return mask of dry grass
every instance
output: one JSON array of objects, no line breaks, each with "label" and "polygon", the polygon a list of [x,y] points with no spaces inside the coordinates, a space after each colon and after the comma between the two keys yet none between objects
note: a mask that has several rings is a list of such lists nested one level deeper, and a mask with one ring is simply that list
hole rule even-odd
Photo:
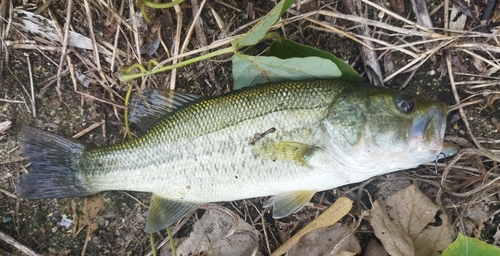
[{"label": "dry grass", "polygon": [[[358,53],[345,60],[357,67],[369,67],[372,83],[399,84],[400,89],[413,86],[424,92],[430,88],[418,82],[429,70],[441,74],[443,88],[431,87],[431,94],[449,91],[450,139],[464,147],[452,160],[427,167],[430,171],[419,171],[412,174],[389,175],[388,179],[409,179],[434,189],[428,194],[452,219],[455,227],[468,235],[484,239],[499,246],[500,236],[491,234],[498,226],[500,171],[498,167],[500,134],[498,99],[500,92],[497,76],[500,69],[500,45],[496,28],[479,32],[470,27],[470,23],[457,24],[447,10],[453,5],[448,0],[441,4],[428,1],[428,7],[435,3],[430,11],[430,19],[436,22],[433,27],[426,27],[415,22],[411,10],[406,10],[402,15],[367,0],[361,0],[361,15],[344,11],[345,3],[324,1],[315,2],[306,0],[298,2],[274,28],[285,36],[291,36],[307,42],[321,41],[321,34],[332,34],[326,38],[362,45],[373,57],[369,63],[361,63]],[[11,6],[3,10],[1,78],[4,88],[0,90],[0,110],[11,114],[10,118],[18,123],[29,123],[39,119],[49,124],[51,116],[44,109],[53,101],[52,92],[57,93],[59,104],[75,110],[83,116],[90,111],[100,111],[96,118],[73,126],[75,138],[86,135],[101,126],[100,139],[113,138],[114,143],[125,139],[123,129],[115,127],[123,123],[124,95],[129,85],[118,81],[117,76],[121,68],[136,63],[146,63],[151,56],[136,54],[159,39],[159,48],[153,56],[162,65],[173,64],[225,46],[257,22],[272,6],[258,6],[235,4],[231,1],[191,1],[169,10],[147,12],[154,23],[142,27],[134,1],[106,1],[102,0],[68,1],[67,5],[59,6],[48,0],[46,5],[35,3],[23,7],[27,11],[39,13],[53,22],[61,43],[35,34],[28,34],[16,25],[11,2],[3,0],[0,6]],[[153,87],[176,88],[204,95],[219,94],[231,89],[227,59],[219,59],[166,73],[135,80],[129,84],[135,89]],[[0,160],[0,177],[5,177],[0,190],[6,213],[0,216],[14,216],[14,228],[9,229],[10,236],[18,237],[17,241],[0,232],[0,239],[11,246],[28,253],[21,234],[15,234],[19,229],[19,207],[29,207],[30,203],[15,197],[15,186],[19,173],[24,170],[15,146],[11,144]],[[262,232],[263,245],[260,252],[267,254],[277,248],[283,238],[279,224],[268,222],[257,201],[246,200],[233,209]],[[369,208],[373,193],[368,188],[374,178],[361,184],[334,190],[334,196],[346,195],[357,200],[350,219],[362,219],[361,209]],[[70,30],[85,34],[91,40],[90,48],[85,50],[70,46],[68,41]],[[288,230],[288,237],[312,218],[317,211],[313,210],[292,220],[301,223]],[[484,211],[484,222],[475,222],[468,211],[480,204]],[[315,197],[312,209],[324,209],[332,195]],[[149,255],[150,248],[143,249],[149,242],[142,237],[128,240],[140,240],[140,253]],[[67,94],[71,94],[80,102],[79,106],[66,103]],[[15,141],[15,130],[3,135],[7,141]],[[174,227],[174,234],[180,233],[188,219]],[[168,242],[159,235],[157,240],[159,249]],[[82,74],[90,83],[90,88],[82,85]],[[315,47],[329,49],[329,44],[311,44]],[[19,73],[18,67],[25,67],[31,72]],[[37,118],[13,117],[17,114],[30,115]],[[60,20],[70,20],[72,23],[59,24]],[[138,230],[145,223],[137,222]],[[243,20],[242,15],[251,17]]]}]

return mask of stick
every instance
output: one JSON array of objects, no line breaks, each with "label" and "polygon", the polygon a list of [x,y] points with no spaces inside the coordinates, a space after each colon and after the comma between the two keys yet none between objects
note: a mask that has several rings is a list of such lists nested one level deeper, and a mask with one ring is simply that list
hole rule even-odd
[{"label": "stick", "polygon": [[[175,36],[173,55],[174,57],[180,54],[180,42],[182,26],[182,20],[183,14],[179,6],[180,5],[175,5],[174,7],[177,17],[177,24]],[[173,69],[171,73],[170,87],[170,91],[175,89],[176,79],[177,69]],[[174,59],[172,63],[172,65],[174,65],[178,63],[181,59]]]},{"label": "stick", "polygon": [[31,256],[38,256],[40,255],[36,253],[27,247],[18,242],[11,237],[4,233],[0,231],[0,240],[2,240],[6,242],[7,244],[11,245],[26,255]]},{"label": "stick", "polygon": [[461,104],[461,101],[458,95],[454,79],[454,75],[452,70],[451,59],[451,53],[449,50],[446,54],[446,61],[450,82],[451,86],[455,100],[457,103],[459,107],[459,112],[462,119],[471,138],[475,144],[479,149],[484,149],[484,147],[479,143],[477,139],[472,132],[468,121],[466,117],[465,112],[460,104]]},{"label": "stick", "polygon": [[27,60],[28,68],[30,79],[31,94],[32,108],[34,117],[36,117],[36,109],[35,100],[34,85],[33,78],[30,61],[29,56],[27,56]]},{"label": "stick", "polygon": [[66,22],[64,26],[64,34],[62,46],[63,46],[60,60],[59,65],[57,72],[57,83],[56,87],[61,88],[61,78],[62,68],[67,54],[69,35],[69,30],[71,18],[73,2],[73,0],[68,0],[66,20]]},{"label": "stick", "polygon": [[82,136],[86,134],[96,128],[104,124],[105,122],[103,119],[102,121],[98,123],[94,123],[94,124],[81,131],[73,136],[71,137],[74,139],[80,138]]}]

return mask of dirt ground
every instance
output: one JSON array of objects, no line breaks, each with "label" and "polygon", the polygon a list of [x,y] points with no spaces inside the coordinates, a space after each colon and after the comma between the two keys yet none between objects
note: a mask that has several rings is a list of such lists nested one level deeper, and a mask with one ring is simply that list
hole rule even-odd
[{"label": "dirt ground", "polygon": [[[26,200],[16,196],[16,185],[28,162],[24,160],[17,143],[17,133],[21,124],[28,124],[67,137],[81,135],[78,139],[96,146],[110,145],[127,140],[124,122],[124,99],[130,84],[118,80],[121,68],[138,62],[145,63],[150,59],[165,60],[174,54],[176,42],[187,53],[248,30],[250,24],[266,14],[276,4],[271,1],[248,0],[242,1],[209,1],[202,7],[199,18],[195,14],[202,1],[186,1],[177,9],[147,10],[152,23],[141,26],[135,21],[140,15],[131,15],[131,8],[140,13],[136,5],[125,1],[74,1],[70,30],[91,38],[87,15],[91,16],[94,37],[110,54],[100,54],[98,61],[92,50],[70,47],[60,67],[62,44],[25,31],[18,24],[7,25],[13,12],[8,6],[29,12],[38,12],[49,20],[55,20],[63,29],[67,8],[66,1],[52,1],[47,7],[40,1],[4,1],[0,7],[3,16],[0,80],[0,123],[8,121],[12,123],[9,129],[0,132],[0,231],[36,253],[47,255],[146,255],[151,252],[150,238],[144,229],[151,194],[116,191],[110,191],[87,197],[66,199]],[[356,207],[341,221],[345,223],[360,222],[355,232],[364,253],[369,240],[375,237],[371,228],[362,218],[361,211],[370,209],[372,201],[386,181],[401,180],[416,184],[433,202],[439,201],[443,210],[449,217],[455,229],[492,244],[500,246],[500,200],[498,194],[498,163],[486,155],[471,151],[460,156],[446,174],[447,188],[439,194],[443,170],[452,160],[441,161],[437,168],[432,163],[415,169],[374,178],[365,183],[351,185],[315,194],[310,207],[282,220],[273,220],[270,214],[263,214],[264,221],[259,220],[265,197],[220,204],[237,213],[261,233],[259,252],[266,256],[313,219],[318,213],[342,195],[354,199]],[[498,157],[500,146],[500,112],[497,58],[500,52],[496,34],[500,12],[496,7],[488,23],[474,36],[458,36],[453,43],[440,46],[419,65],[405,70],[384,83],[389,87],[418,94],[428,99],[444,101],[450,107],[446,139],[465,148],[484,148]],[[283,17],[289,20],[274,31],[287,38],[329,52],[346,61],[369,82],[357,43],[345,34],[333,32],[300,15],[316,10],[336,10],[341,13],[349,13],[342,1],[303,1],[299,9],[295,6]],[[169,88],[174,76],[176,90],[207,96],[224,94],[232,89],[231,59],[229,54],[178,69],[176,73],[168,72],[129,82],[135,88],[156,87]],[[401,52],[382,49],[385,41],[394,46],[422,40],[423,37],[373,32],[372,37],[382,42],[375,43],[384,79],[420,56],[406,55]],[[417,21],[409,1],[391,0],[378,3],[410,21]],[[325,22],[347,33],[356,34],[356,23],[350,20],[318,14],[309,17]],[[373,8],[363,4],[367,19],[403,27],[404,21],[385,16]],[[429,0],[427,4],[435,28],[444,28],[442,1]],[[189,235],[194,222],[205,212],[201,209],[193,217],[172,229],[177,240]],[[0,255],[23,255],[17,248],[0,236]],[[472,16],[477,17],[484,12],[487,0],[471,3]],[[244,50],[245,54],[261,54],[270,43],[264,42]],[[150,54],[137,55],[136,43],[145,50],[153,49],[160,34],[160,46]],[[480,23],[469,16],[464,31],[476,31]],[[166,231],[154,233],[154,241],[158,244],[168,240]],[[424,44],[404,46],[416,52],[426,52]],[[447,56],[453,70],[453,82],[447,70]],[[482,44],[482,49],[466,46],[470,41]],[[194,19],[200,24],[189,31]],[[139,27],[139,33],[133,33],[134,23]],[[118,51],[113,55],[114,43]],[[85,2],[91,12],[86,11]]]}]

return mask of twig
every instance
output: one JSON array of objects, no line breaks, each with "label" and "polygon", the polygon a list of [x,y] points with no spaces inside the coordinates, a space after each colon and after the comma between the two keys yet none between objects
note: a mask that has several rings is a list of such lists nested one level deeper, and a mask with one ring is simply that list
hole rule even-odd
[{"label": "twig", "polygon": [[239,36],[235,36],[216,41],[211,44],[207,46],[202,47],[198,49],[190,51],[189,52],[177,55],[173,55],[173,56],[165,60],[164,60],[154,67],[153,69],[157,69],[160,68],[168,63],[172,62],[173,63],[175,59],[180,59],[186,57],[210,50],[215,49],[228,44],[236,38],[240,37],[242,35],[237,35]]},{"label": "twig", "polygon": [[31,50],[48,51],[52,51],[56,52],[61,51],[61,47],[53,46],[38,45],[32,44],[24,44],[16,42],[9,48],[14,49],[26,49]]},{"label": "twig", "polygon": [[[63,40],[65,37],[58,22],[56,17],[50,8],[46,10],[47,11],[53,22],[54,28],[56,29],[57,33],[59,36],[60,40]],[[57,92],[59,97],[59,100],[62,101],[62,93],[60,88],[60,84],[57,84],[56,89]],[[69,21],[68,21],[66,22],[71,22]]]},{"label": "twig", "polygon": [[[13,193],[10,192],[1,188],[0,187],[0,192],[14,199],[19,199],[19,197]],[[15,161],[9,161],[12,162],[18,162],[24,160],[22,159]],[[1,164],[6,163],[4,162],[2,163],[0,163]]]},{"label": "twig", "polygon": [[466,53],[483,61],[490,65],[499,69],[500,69],[500,65],[489,60],[481,56],[470,51],[466,49],[459,49],[462,51]]},{"label": "twig", "polygon": [[135,12],[135,6],[134,2],[136,1],[131,1],[129,0],[129,13],[132,23],[132,30],[134,37],[135,44],[135,48],[132,52],[132,53],[137,61],[137,63],[142,63],[142,61],[140,53],[140,48],[139,31],[137,25],[137,18]]},{"label": "twig", "polygon": [[77,81],[75,69],[71,59],[69,56],[65,56],[67,57],[68,68],[70,72],[70,76],[73,83],[73,88],[76,93],[78,91],[77,87],[78,83]]},{"label": "twig", "polygon": [[94,32],[92,18],[89,1],[88,0],[84,0],[84,4],[86,12],[88,26],[90,37],[92,41],[93,50],[95,63],[97,67],[97,70],[101,77],[102,81],[106,86],[103,87],[110,92],[110,96],[113,100],[113,95],[112,91],[108,85],[108,81],[105,75],[104,75],[100,61],[99,53],[98,48],[98,44],[97,44]]},{"label": "twig", "polygon": [[2,240],[6,242],[8,244],[13,246],[18,250],[25,254],[25,255],[32,256],[36,256],[40,255],[36,253],[27,247],[13,239],[13,238],[4,233],[0,231],[0,240]]},{"label": "twig", "polygon": [[4,99],[0,99],[0,102],[16,103],[25,103],[24,101],[12,100]]},{"label": "twig", "polygon": [[84,256],[86,251],[87,245],[88,247],[88,243],[90,240],[90,226],[91,225],[87,224],[87,231],[84,244],[82,250],[81,255]]},{"label": "twig", "polygon": [[[429,15],[428,9],[424,0],[411,0],[412,4],[413,10],[417,18],[417,23],[422,26],[431,29],[433,28],[433,25],[431,19]],[[434,48],[433,44],[429,43],[424,44],[424,45],[427,50]]]},{"label": "twig", "polygon": [[[366,47],[362,45],[359,45],[361,58],[362,58],[365,67],[365,71],[370,81],[374,85],[383,85],[384,81],[381,69],[378,60],[377,53],[373,50],[373,41],[369,40],[363,40],[366,45],[371,47]],[[362,17],[364,13],[362,10],[361,3],[355,0],[343,0],[344,4],[347,8],[353,15]],[[356,29],[358,34],[367,37],[371,37],[372,31],[367,24],[360,24]]]},{"label": "twig", "polygon": [[[182,28],[182,19],[183,15],[179,5],[175,5],[174,7],[177,17],[177,24],[175,37],[173,53],[174,58],[175,56],[179,55],[180,51],[180,40]],[[176,68],[171,71],[170,89],[173,90],[175,89],[177,68],[176,70]],[[178,63],[181,59],[177,58],[172,61],[172,65],[174,65]]]},{"label": "twig", "polygon": [[376,4],[377,3],[372,2],[369,0],[362,0],[362,2],[379,10],[380,11],[382,11],[387,14],[395,18],[419,29],[427,32],[431,32],[432,31],[429,27],[425,27],[420,25],[419,24],[409,20],[389,10],[388,9]]},{"label": "twig", "polygon": [[[452,70],[451,59],[451,53],[449,50],[446,54],[446,61],[450,82],[455,100],[457,104],[461,103],[456,87],[454,80],[454,75]],[[480,143],[478,142],[471,129],[462,106],[459,107],[459,112],[468,132],[471,138],[479,149],[484,149]]]},{"label": "twig", "polygon": [[73,4],[73,0],[68,0],[67,3],[67,9],[66,22],[64,28],[64,34],[62,46],[62,50],[59,65],[57,72],[57,88],[61,88],[61,75],[65,58],[66,58],[68,46],[69,34],[69,30],[71,18]]},{"label": "twig", "polygon": [[102,120],[102,121],[98,123],[94,123],[94,124],[90,126],[76,134],[71,137],[74,139],[75,139],[79,138],[84,135],[96,128],[104,124],[105,122],[105,120]]},{"label": "twig", "polygon": [[[194,30],[196,26],[196,32],[198,33],[199,30],[197,26],[202,22],[199,20],[201,12],[206,2],[206,0],[202,1],[199,7],[195,5],[197,1],[198,0],[192,0],[191,2],[193,6],[193,11],[196,12],[192,23],[188,30],[186,37],[180,50],[180,53],[184,53],[191,38],[193,30]],[[205,43],[201,42],[199,43],[203,46],[207,45],[206,44],[206,40],[205,38]]]},{"label": "twig", "polygon": [[[446,190],[442,191],[448,193],[454,196],[460,197],[464,197],[472,195],[479,192],[479,191],[483,190],[492,185],[500,179],[500,177],[497,177],[491,181],[484,185],[473,189],[467,192],[462,193],[458,193],[448,190],[445,185],[446,183],[446,178],[452,166],[454,166],[457,161],[464,155],[468,154],[475,155],[481,155],[489,158],[495,161],[500,162],[500,156],[496,155],[489,150],[485,149],[480,149],[468,148],[466,149],[462,149],[446,167],[443,172],[441,179],[441,190]],[[436,200],[440,197],[437,195]]]},{"label": "twig", "polygon": [[120,104],[115,103],[108,100],[102,99],[95,96],[93,96],[93,95],[78,91],[74,91],[77,93],[90,98],[96,100],[113,106],[120,109],[125,109],[126,107]]},{"label": "twig", "polygon": [[28,68],[30,79],[31,94],[32,108],[34,117],[36,117],[36,109],[35,98],[34,87],[33,76],[31,68],[31,65],[29,56],[27,56],[27,60]]},{"label": "twig", "polygon": [[39,7],[37,9],[34,13],[34,15],[38,15],[44,11],[44,10],[48,8],[53,1],[54,0],[47,0],[42,2],[45,2]]},{"label": "twig", "polygon": [[260,215],[261,217],[262,229],[263,231],[266,244],[266,246],[268,253],[270,253],[272,252],[271,249],[267,232],[266,227],[266,221],[264,217],[262,216],[266,213],[265,212],[264,210]]},{"label": "twig", "polygon": [[[116,56],[117,51],[118,47],[118,41],[121,28],[121,24],[119,23],[117,24],[116,25],[116,31],[113,48],[112,57],[110,66],[110,70],[113,71],[114,71],[114,67]],[[119,13],[121,15],[123,15],[125,3],[125,0],[122,0],[121,3]]]}]

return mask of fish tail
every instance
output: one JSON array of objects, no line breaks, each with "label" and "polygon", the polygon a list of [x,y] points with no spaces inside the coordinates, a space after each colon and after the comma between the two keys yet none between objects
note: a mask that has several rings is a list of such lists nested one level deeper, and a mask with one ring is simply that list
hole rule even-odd
[{"label": "fish tail", "polygon": [[99,191],[93,191],[88,187],[84,178],[79,169],[78,164],[81,157],[85,149],[85,145],[79,142],[67,139],[51,133],[29,126],[23,125],[18,135],[18,142],[24,156],[31,164],[28,168],[28,173],[22,175],[17,186],[17,192],[20,197],[28,199],[54,198],[75,197],[92,194]]}]

